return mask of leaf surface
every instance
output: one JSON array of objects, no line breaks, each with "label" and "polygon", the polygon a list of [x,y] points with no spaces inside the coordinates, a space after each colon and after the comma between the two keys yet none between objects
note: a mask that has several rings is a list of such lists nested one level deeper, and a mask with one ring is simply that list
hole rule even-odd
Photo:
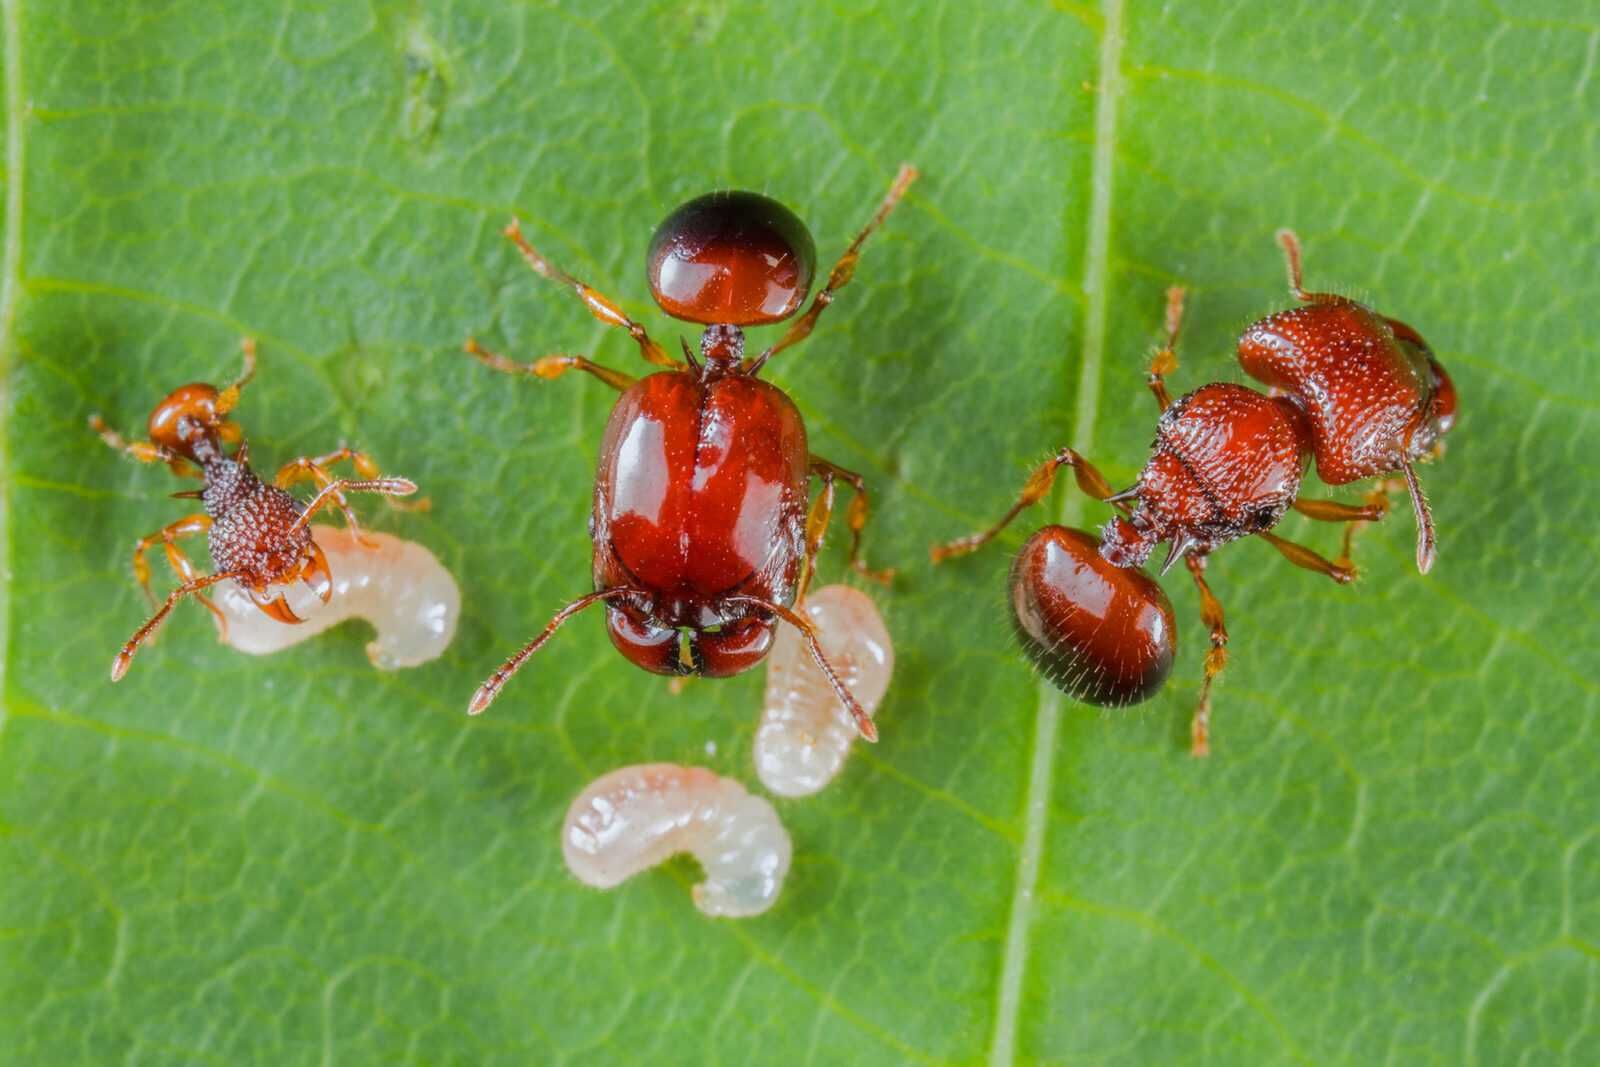
[{"label": "leaf surface", "polygon": [[[1600,1061],[1600,838],[1593,795],[1597,686],[1595,251],[1600,218],[1600,24],[1575,5],[1445,3],[1428,12],[1300,3],[895,5],[359,3],[234,4],[5,0],[6,218],[0,322],[5,394],[5,721],[0,737],[0,1048],[26,1063],[1107,1063],[1540,1064]],[[707,922],[689,905],[687,861],[602,895],[564,872],[556,834],[568,800],[591,778],[625,762],[694,761],[749,782],[760,673],[671,692],[614,655],[594,618],[572,624],[478,721],[462,713],[477,682],[587,583],[589,486],[609,395],[592,379],[537,382],[495,376],[458,353],[469,332],[519,358],[572,350],[638,374],[634,346],[525,269],[498,233],[513,213],[547,255],[617,299],[670,347],[680,329],[650,306],[639,267],[652,227],[674,205],[713,186],[753,187],[796,208],[829,258],[865,219],[903,158],[924,171],[812,338],[770,368],[805,413],[817,451],[866,475],[875,493],[869,560],[901,570],[883,604],[901,666],[879,719],[884,738],[818,798],[779,802],[797,857],[779,907],[753,922]],[[1289,224],[1306,240],[1308,282],[1361,294],[1422,330],[1456,379],[1463,411],[1444,461],[1424,470],[1443,538],[1434,574],[1415,574],[1406,509],[1358,539],[1361,583],[1335,588],[1252,541],[1218,553],[1210,574],[1228,612],[1233,660],[1217,691],[1215,758],[1197,764],[1183,750],[1205,642],[1192,588],[1168,581],[1183,627],[1173,684],[1136,711],[1101,714],[1042,689],[1015,652],[1003,602],[1007,554],[1040,522],[1099,523],[1104,509],[1061,491],[988,552],[932,570],[926,545],[983,526],[1009,503],[1031,464],[1071,442],[1126,485],[1144,460],[1155,413],[1141,381],[1168,284],[1191,287],[1176,390],[1243,377],[1230,352],[1243,324],[1287,302],[1273,230]],[[231,376],[241,334],[261,340],[261,371],[238,412],[265,467],[348,440],[425,487],[432,514],[362,513],[439,553],[465,590],[465,621],[442,661],[390,676],[369,668],[357,624],[265,661],[219,648],[202,611],[187,606],[115,688],[105,667],[146,610],[127,570],[133,538],[182,515],[169,475],[113,456],[84,427],[94,410],[130,433],[176,384]],[[1337,532],[1294,518],[1283,532],[1332,554]],[[844,573],[836,536],[823,577]]]}]

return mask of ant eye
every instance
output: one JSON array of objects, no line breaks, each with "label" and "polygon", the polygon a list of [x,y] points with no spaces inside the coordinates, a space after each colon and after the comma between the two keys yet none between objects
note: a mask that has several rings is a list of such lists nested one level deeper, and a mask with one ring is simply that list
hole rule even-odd
[{"label": "ant eye", "polygon": [[647,274],[653,297],[662,309],[674,317],[701,324],[758,325],[780,321],[796,311],[807,295],[815,271],[815,247],[807,228],[795,214],[775,200],[749,192],[721,191],[694,199],[674,210],[654,232],[647,258]]}]

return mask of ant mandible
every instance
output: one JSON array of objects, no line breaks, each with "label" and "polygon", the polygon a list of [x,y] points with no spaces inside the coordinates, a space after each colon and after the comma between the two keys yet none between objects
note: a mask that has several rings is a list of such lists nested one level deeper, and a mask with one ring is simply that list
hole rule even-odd
[{"label": "ant mandible", "polygon": [[[1115,493],[1097,469],[1069,447],[1033,471],[1017,503],[992,528],[930,549],[934,563],[973,551],[1000,533],[1023,509],[1047,495],[1060,466],[1071,466],[1081,491],[1118,509],[1099,537],[1051,525],[1032,536],[1013,565],[1010,579],[1014,624],[1025,651],[1062,690],[1084,701],[1113,707],[1138,702],[1158,691],[1170,669],[1175,647],[1171,608],[1163,591],[1138,570],[1162,541],[1169,544],[1161,574],[1183,559],[1197,587],[1211,642],[1191,731],[1193,755],[1208,754],[1212,684],[1229,659],[1222,607],[1204,579],[1208,553],[1238,537],[1261,536],[1293,564],[1347,584],[1357,575],[1349,554],[1356,527],[1387,514],[1387,482],[1358,505],[1300,498],[1300,482],[1310,459],[1329,486],[1400,471],[1409,489],[1418,525],[1417,566],[1425,574],[1433,564],[1437,546],[1432,518],[1415,473],[1414,462],[1438,450],[1456,415],[1456,390],[1416,330],[1344,296],[1303,289],[1299,240],[1289,229],[1277,233],[1286,257],[1291,293],[1302,304],[1250,325],[1238,343],[1239,360],[1248,373],[1272,387],[1269,395],[1231,383],[1209,383],[1173,402],[1164,381],[1177,367],[1176,348],[1183,308],[1183,289],[1168,290],[1166,341],[1152,361],[1146,382],[1161,411],[1152,454],[1132,488]],[[1270,532],[1290,508],[1316,520],[1347,523],[1340,555],[1334,562]]]},{"label": "ant mandible", "polygon": [[[179,476],[201,478],[204,488],[174,493],[175,498],[201,499],[203,509],[138,540],[132,557],[135,577],[155,611],[119,651],[110,670],[113,682],[122,679],[139,647],[152,637],[182,597],[193,595],[211,611],[225,639],[227,620],[203,590],[233,578],[267,616],[284,623],[300,623],[282,595],[271,596],[268,586],[301,580],[326,603],[333,589],[330,569],[308,526],[314,514],[329,504],[339,507],[349,528],[359,534],[359,526],[344,494],[367,491],[393,497],[414,494],[418,487],[406,478],[382,477],[368,455],[345,447],[320,456],[297,458],[279,469],[272,485],[263,483],[248,464],[248,448],[239,425],[228,417],[255,373],[256,353],[252,338],[243,340],[244,371],[239,378],[221,390],[207,383],[190,383],[172,392],[154,409],[148,420],[148,440],[128,442],[93,414],[89,425],[108,445],[145,463],[164,462]],[[145,553],[160,542],[180,583],[157,608]],[[206,532],[215,573],[201,576],[178,546],[176,539]],[[302,480],[313,480],[320,490],[304,507],[285,489]],[[345,459],[352,462],[361,479],[334,479],[326,468]],[[231,457],[224,448],[229,443],[238,447]]]},{"label": "ant mandible", "polygon": [[[551,264],[527,242],[514,220],[505,231],[535,273],[572,289],[596,319],[629,332],[646,361],[667,370],[637,379],[575,355],[551,355],[523,365],[467,342],[465,351],[497,371],[554,380],[571,369],[586,372],[622,394],[611,411],[600,452],[590,523],[593,591],[571,602],[475,691],[468,713],[483,712],[514,673],[575,613],[604,601],[607,633],[618,651],[644,670],[669,675],[731,676],[755,666],[768,653],[777,619],[796,627],[862,737],[875,740],[875,727],[828,661],[806,616],[791,609],[809,581],[833,509],[835,480],[846,482],[856,491],[847,515],[851,566],[866,577],[889,579],[862,564],[859,547],[869,508],[863,477],[810,452],[801,415],[784,391],[757,377],[770,358],[805,339],[836,292],[851,280],[862,244],[897,204],[917,173],[904,165],[872,218],[846,249],[808,309],[761,355],[745,358],[743,327],[781,322],[800,310],[816,269],[814,243],[803,222],[779,202],[751,192],[714,192],[680,205],[656,229],[646,259],[648,283],[657,306],[675,318],[704,326],[698,357],[683,340],[683,362],[672,358],[611,300]],[[822,489],[808,509],[809,477],[818,477]]]}]

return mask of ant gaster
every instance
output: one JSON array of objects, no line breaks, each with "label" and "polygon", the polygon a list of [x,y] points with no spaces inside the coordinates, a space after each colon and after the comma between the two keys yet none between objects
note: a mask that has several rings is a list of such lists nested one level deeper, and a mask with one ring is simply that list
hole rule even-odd
[{"label": "ant gaster", "polygon": [[[393,497],[416,493],[416,484],[404,478],[382,477],[369,456],[345,447],[324,455],[298,458],[280,468],[273,484],[263,483],[249,465],[247,445],[238,424],[228,417],[255,371],[255,345],[248,337],[243,343],[244,370],[240,378],[221,390],[207,383],[190,383],[170,393],[153,411],[148,421],[149,440],[128,442],[93,414],[89,425],[110,446],[143,462],[165,462],[177,475],[201,478],[205,487],[172,495],[201,501],[203,509],[137,541],[133,556],[134,574],[155,612],[118,652],[111,669],[112,681],[121,680],[139,647],[151,638],[183,596],[193,595],[210,610],[225,638],[227,620],[203,591],[224,580],[234,579],[266,615],[284,624],[301,622],[281,594],[275,596],[268,587],[301,580],[326,603],[332,593],[332,578],[326,558],[312,537],[308,522],[329,503],[339,508],[352,531],[360,529],[344,495],[349,492],[371,492]],[[160,542],[180,583],[157,608],[145,553]],[[215,572],[201,576],[176,543],[178,538],[205,533]],[[320,490],[304,507],[285,488],[303,480],[313,480]],[[361,479],[333,479],[328,466],[350,459]],[[230,457],[225,445],[238,445]]]},{"label": "ant gaster", "polygon": [[[467,341],[466,351],[497,371],[554,379],[572,369],[588,373],[622,394],[611,411],[601,447],[590,522],[593,591],[571,602],[476,690],[469,713],[483,712],[508,680],[568,618],[592,604],[606,603],[606,629],[615,647],[636,665],[657,674],[726,677],[754,667],[769,652],[777,619],[795,626],[862,736],[875,740],[874,726],[827,660],[808,619],[792,609],[809,580],[832,512],[836,479],[856,490],[847,515],[851,565],[861,574],[886,582],[889,575],[868,570],[860,559],[860,540],[869,512],[862,476],[810,453],[802,417],[784,391],[758,377],[770,358],[805,339],[838,290],[851,280],[862,244],[891,211],[917,174],[908,166],[902,167],[876,213],[843,253],[808,309],[765,352],[746,358],[743,327],[781,322],[800,309],[816,269],[814,243],[803,222],[779,202],[750,192],[715,192],[682,204],[659,225],[649,247],[645,267],[653,299],[670,316],[704,326],[697,357],[683,341],[683,362],[672,358],[611,300],[552,265],[527,242],[515,221],[505,231],[534,272],[572,289],[596,319],[629,332],[647,362],[667,369],[638,380],[577,355],[550,355],[524,366]],[[808,509],[808,481],[818,477],[822,490]]]},{"label": "ant gaster", "polygon": [[[1031,537],[1011,571],[1014,622],[1025,650],[1065,692],[1093,704],[1120,705],[1143,700],[1161,688],[1175,651],[1170,607],[1163,593],[1137,571],[1159,543],[1168,543],[1162,574],[1182,558],[1197,586],[1211,644],[1191,729],[1193,754],[1208,754],[1211,685],[1228,660],[1222,608],[1203,576],[1209,552],[1240,537],[1259,535],[1294,564],[1347,584],[1357,575],[1349,554],[1356,525],[1381,519],[1387,510],[1386,484],[1357,505],[1299,498],[1301,478],[1312,457],[1323,481],[1331,485],[1401,471],[1411,496],[1418,526],[1417,566],[1425,574],[1437,554],[1433,522],[1414,470],[1414,462],[1437,451],[1456,414],[1456,392],[1449,377],[1415,329],[1341,295],[1305,291],[1302,284],[1300,245],[1291,230],[1277,234],[1286,256],[1291,293],[1302,304],[1250,325],[1238,343],[1244,370],[1273,388],[1269,395],[1232,383],[1209,383],[1173,402],[1164,381],[1174,370],[1184,290],[1168,290],[1166,343],[1156,354],[1146,381],[1161,410],[1151,456],[1133,487],[1114,493],[1102,475],[1073,449],[1065,448],[1032,473],[1018,502],[991,529],[930,549],[934,562],[974,551],[1050,490],[1057,468],[1070,465],[1082,491],[1119,509],[1096,538],[1052,525]],[[1340,556],[1335,562],[1269,532],[1291,508],[1313,519],[1347,524]]]}]

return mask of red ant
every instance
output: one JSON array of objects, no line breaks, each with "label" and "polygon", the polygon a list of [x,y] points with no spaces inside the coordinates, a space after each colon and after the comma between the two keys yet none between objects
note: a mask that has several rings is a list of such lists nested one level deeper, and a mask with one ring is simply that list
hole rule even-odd
[{"label": "red ant", "polygon": [[[1207,384],[1173,402],[1164,381],[1175,369],[1184,290],[1169,289],[1165,343],[1153,358],[1146,382],[1161,409],[1152,454],[1133,487],[1117,493],[1081,455],[1066,447],[1032,473],[1017,503],[989,530],[931,548],[934,563],[976,550],[1050,490],[1057,468],[1070,465],[1082,491],[1119,509],[1095,537],[1051,525],[1032,536],[1010,572],[1014,621],[1025,650],[1059,687],[1079,700],[1113,706],[1138,702],[1157,692],[1171,667],[1175,643],[1171,607],[1161,589],[1138,571],[1158,543],[1169,543],[1161,574],[1182,558],[1196,583],[1211,644],[1191,731],[1193,755],[1209,753],[1210,688],[1228,660],[1223,611],[1203,576],[1210,551],[1244,536],[1261,536],[1294,564],[1348,584],[1357,574],[1349,556],[1355,527],[1381,519],[1387,511],[1387,481],[1359,505],[1299,498],[1301,478],[1311,457],[1322,480],[1331,486],[1400,470],[1409,489],[1418,524],[1417,565],[1426,574],[1437,553],[1433,521],[1412,464],[1440,448],[1440,439],[1455,421],[1454,384],[1415,329],[1341,295],[1308,292],[1302,286],[1300,244],[1291,230],[1277,233],[1286,256],[1291,292],[1302,306],[1268,316],[1246,329],[1237,346],[1244,370],[1273,388],[1267,395],[1229,382]],[[1335,562],[1269,532],[1290,508],[1316,520],[1347,523],[1340,557]]]},{"label": "red ant", "polygon": [[[757,377],[770,358],[805,339],[838,290],[852,279],[861,246],[899,201],[917,172],[903,166],[876,213],[846,249],[809,308],[760,356],[745,358],[743,327],[780,322],[800,310],[816,269],[814,243],[803,222],[779,202],[750,192],[714,192],[680,205],[656,229],[645,261],[652,297],[672,317],[705,326],[697,357],[683,340],[683,362],[672,358],[610,299],[552,265],[526,241],[514,220],[505,232],[535,273],[572,289],[596,319],[629,332],[647,362],[668,370],[638,380],[575,355],[550,355],[524,366],[467,342],[466,351],[495,370],[552,380],[576,368],[622,393],[612,410],[601,447],[590,523],[593,591],[571,602],[475,692],[468,713],[482,713],[509,679],[568,618],[594,603],[606,603],[606,629],[615,647],[633,663],[656,674],[724,677],[752,668],[767,655],[777,619],[796,627],[862,736],[875,740],[875,728],[827,660],[808,619],[791,609],[809,580],[832,512],[836,479],[856,490],[847,517],[851,565],[863,575],[887,581],[860,562],[860,540],[869,512],[862,476],[810,453],[803,418],[785,392]],[[808,479],[820,478],[822,490],[808,511]]]},{"label": "red ant", "polygon": [[[393,497],[414,494],[418,486],[405,478],[383,477],[368,455],[343,447],[322,456],[298,458],[280,468],[272,485],[261,482],[248,463],[248,448],[239,425],[228,418],[255,372],[255,344],[248,338],[243,341],[244,373],[222,390],[205,383],[190,383],[170,393],[154,410],[148,420],[149,440],[128,442],[93,414],[88,423],[108,445],[143,462],[166,462],[176,475],[202,478],[205,488],[174,493],[175,498],[201,499],[203,509],[137,541],[133,556],[133,572],[152,607],[156,607],[145,553],[159,542],[181,582],[116,655],[110,672],[113,682],[122,679],[139,647],[152,637],[181,598],[192,594],[211,611],[225,640],[226,618],[202,590],[225,580],[235,579],[264,613],[282,623],[301,623],[282,595],[271,596],[267,587],[300,579],[326,603],[333,592],[329,564],[308,529],[311,518],[329,503],[340,508],[351,531],[360,531],[344,493],[371,492]],[[215,573],[201,576],[175,542],[178,538],[206,532]],[[303,507],[285,488],[308,478],[318,484],[319,492]],[[344,459],[353,462],[360,480],[334,479],[326,468]],[[238,445],[231,457],[223,446]]]}]

